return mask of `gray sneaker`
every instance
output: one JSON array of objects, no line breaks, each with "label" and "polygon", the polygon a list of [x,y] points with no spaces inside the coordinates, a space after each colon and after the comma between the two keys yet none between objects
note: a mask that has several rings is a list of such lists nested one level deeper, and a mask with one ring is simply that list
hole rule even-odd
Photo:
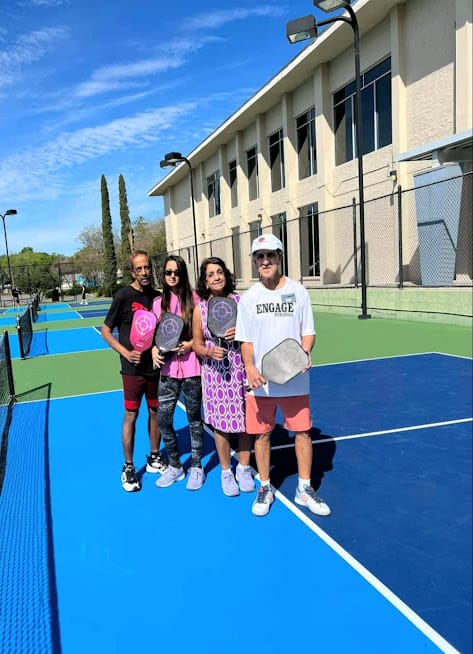
[{"label": "gray sneaker", "polygon": [[233,473],[231,469],[222,471],[221,476],[221,482],[223,493],[227,496],[231,497],[238,496],[240,492]]},{"label": "gray sneaker", "polygon": [[156,480],[155,485],[159,487],[163,488],[171,486],[175,482],[180,481],[184,479],[185,475],[184,471],[182,467],[176,467],[169,465],[164,473]]},{"label": "gray sneaker", "polygon": [[192,466],[189,471],[188,479],[186,485],[186,489],[192,491],[199,490],[203,486],[205,479],[205,474],[202,468],[197,466]]},{"label": "gray sneaker", "polygon": [[250,466],[243,466],[238,464],[236,468],[236,479],[242,492],[253,492],[255,489],[255,483],[252,474]]}]

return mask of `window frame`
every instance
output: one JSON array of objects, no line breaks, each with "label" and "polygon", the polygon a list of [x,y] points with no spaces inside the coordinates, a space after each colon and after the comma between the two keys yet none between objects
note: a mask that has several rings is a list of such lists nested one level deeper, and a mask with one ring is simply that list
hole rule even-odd
[{"label": "window frame", "polygon": [[[389,108],[389,117],[384,110],[384,120],[381,120],[380,108],[381,104],[378,90],[381,84],[389,78],[388,89],[391,95],[392,74],[391,57],[390,55],[361,74],[362,136],[362,155],[376,151],[385,146],[392,144],[392,101],[390,95],[388,104]],[[333,93],[332,98],[333,131],[335,146],[335,165],[337,166],[353,160],[357,157],[356,147],[355,118],[356,85],[353,79],[347,84]],[[370,113],[366,114],[369,106]],[[382,140],[381,135],[385,136]]]}]

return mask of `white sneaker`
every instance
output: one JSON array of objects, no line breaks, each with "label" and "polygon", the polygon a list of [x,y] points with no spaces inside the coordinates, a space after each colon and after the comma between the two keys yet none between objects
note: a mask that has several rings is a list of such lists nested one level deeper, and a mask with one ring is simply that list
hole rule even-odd
[{"label": "white sneaker", "polygon": [[221,472],[221,483],[223,492],[226,496],[231,497],[238,496],[240,492],[233,473],[231,469]]},{"label": "white sneaker", "polygon": [[236,472],[235,476],[238,483],[239,487],[242,492],[253,492],[255,489],[255,483],[252,474],[250,466],[243,466],[239,463],[236,468]]},{"label": "white sneaker", "polygon": [[270,485],[266,485],[260,487],[258,494],[252,505],[252,513],[257,516],[261,517],[267,515],[274,500],[274,496]]},{"label": "white sneaker", "polygon": [[329,507],[315,492],[311,487],[306,485],[302,491],[297,487],[295,498],[294,500],[296,504],[307,507],[314,514],[321,516],[326,516],[330,515],[331,511]]},{"label": "white sneaker", "polygon": [[184,479],[185,475],[184,471],[182,467],[176,467],[168,465],[167,469],[162,475],[155,483],[155,485],[162,488],[171,486],[175,482],[180,481]]}]

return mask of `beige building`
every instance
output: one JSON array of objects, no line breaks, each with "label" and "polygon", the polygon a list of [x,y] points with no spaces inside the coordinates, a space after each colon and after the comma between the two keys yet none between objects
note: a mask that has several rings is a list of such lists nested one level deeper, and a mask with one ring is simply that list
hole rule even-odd
[{"label": "beige building", "polygon": [[[359,181],[354,124],[355,88],[353,30],[344,22],[333,23],[187,156],[190,165],[179,164],[148,193],[164,199],[168,251],[181,254],[193,270],[195,237],[198,247],[198,261],[211,254],[221,256],[235,272],[241,288],[248,286],[255,274],[248,256],[252,238],[262,232],[273,231],[285,242],[285,273],[311,287],[358,286],[360,269]],[[362,93],[362,133],[365,207],[366,277],[368,286],[448,286],[472,284],[471,238],[472,178],[472,6],[470,0],[358,0],[353,5],[360,31],[360,54]],[[193,173],[195,208],[195,235],[190,190],[190,166]],[[447,260],[438,273],[439,258]]]}]

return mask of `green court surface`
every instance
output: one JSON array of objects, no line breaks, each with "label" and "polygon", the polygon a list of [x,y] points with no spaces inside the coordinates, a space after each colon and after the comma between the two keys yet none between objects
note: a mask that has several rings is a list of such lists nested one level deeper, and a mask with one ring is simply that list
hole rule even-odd
[{"label": "green court surface", "polygon": [[[361,320],[354,316],[330,313],[316,313],[317,342],[313,352],[313,365],[428,352],[439,352],[472,358],[472,329],[468,327],[375,318],[368,320]],[[28,394],[46,384],[50,385],[50,397],[58,397],[108,391],[121,388],[118,355],[110,349],[57,356],[44,356],[12,361],[17,395],[21,402],[23,394]],[[104,318],[54,322],[48,323],[48,329],[69,329],[100,325]],[[35,324],[35,331],[41,329],[41,324]]]}]

